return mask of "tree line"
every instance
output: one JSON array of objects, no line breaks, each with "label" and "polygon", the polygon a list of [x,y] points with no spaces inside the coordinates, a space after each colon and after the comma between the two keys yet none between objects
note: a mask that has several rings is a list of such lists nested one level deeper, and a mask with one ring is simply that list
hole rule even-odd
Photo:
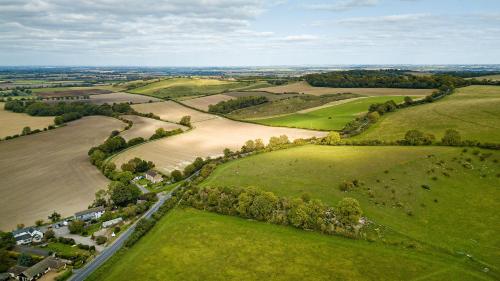
[{"label": "tree line", "polygon": [[214,105],[210,105],[208,111],[212,113],[225,114],[232,112],[232,111],[244,108],[261,104],[268,102],[270,100],[266,97],[262,96],[246,96],[244,97],[238,97],[237,99],[233,99],[225,101],[222,101]]},{"label": "tree line", "polygon": [[358,88],[402,88],[431,89],[438,88],[444,85],[453,85],[457,87],[470,85],[470,81],[466,80],[462,78],[449,75],[437,74],[426,76],[418,76],[407,73],[407,71],[389,69],[391,70],[359,70],[339,71],[323,73],[309,74],[303,77],[310,85],[318,87]]}]

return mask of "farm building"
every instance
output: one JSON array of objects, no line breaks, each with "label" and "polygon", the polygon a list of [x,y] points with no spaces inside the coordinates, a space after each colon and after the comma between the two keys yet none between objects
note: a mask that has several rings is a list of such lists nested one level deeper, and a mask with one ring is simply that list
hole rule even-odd
[{"label": "farm building", "polygon": [[34,265],[26,269],[13,278],[15,278],[21,281],[30,281],[38,279],[48,272],[52,270],[58,270],[66,267],[66,263],[59,259],[52,257],[48,257]]},{"label": "farm building", "polygon": [[145,178],[153,183],[157,183],[162,181],[163,179],[163,178],[160,174],[155,171],[151,170],[150,170],[145,173]]},{"label": "farm building", "polygon": [[102,223],[102,227],[106,228],[117,224],[123,221],[124,220],[120,217],[112,220],[106,221]]},{"label": "farm building", "polygon": [[12,233],[16,241],[17,246],[18,245],[22,245],[29,244],[33,242],[37,243],[42,241],[43,236],[44,234],[39,230],[33,227],[27,227],[29,228],[25,228],[13,231]]},{"label": "farm building", "polygon": [[75,219],[84,221],[88,221],[93,219],[97,219],[101,217],[105,212],[105,211],[104,207],[100,206],[101,207],[97,207],[93,208],[83,211],[75,213]]}]

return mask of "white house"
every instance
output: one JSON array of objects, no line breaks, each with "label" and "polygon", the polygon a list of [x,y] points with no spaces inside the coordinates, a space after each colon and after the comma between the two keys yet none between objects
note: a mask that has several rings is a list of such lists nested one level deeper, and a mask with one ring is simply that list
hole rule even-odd
[{"label": "white house", "polygon": [[98,207],[92,208],[87,210],[75,213],[75,219],[78,220],[87,221],[100,218],[105,212],[105,211],[104,207],[100,206]]},{"label": "white house", "polygon": [[31,244],[33,242],[37,243],[41,242],[44,234],[39,230],[33,227],[27,227],[29,228],[25,228],[14,231],[12,233],[16,241],[16,244],[19,245]]}]

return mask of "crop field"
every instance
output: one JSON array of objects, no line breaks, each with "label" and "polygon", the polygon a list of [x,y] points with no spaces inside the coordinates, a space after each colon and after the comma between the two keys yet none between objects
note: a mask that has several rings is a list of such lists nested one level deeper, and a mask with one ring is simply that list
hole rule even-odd
[{"label": "crop field", "polygon": [[254,120],[254,122],[265,125],[276,126],[322,130],[341,130],[349,122],[353,120],[362,113],[366,113],[370,105],[374,103],[382,103],[393,99],[397,104],[403,101],[404,97],[391,96],[385,97],[381,96],[379,97],[373,97],[357,99],[351,101],[342,99],[341,104],[332,105],[327,107],[321,106],[321,108],[314,110],[315,108],[300,111],[294,114],[271,118]]},{"label": "crop field", "polygon": [[208,111],[210,105],[216,104],[223,101],[227,101],[236,98],[231,96],[223,94],[215,94],[217,95],[213,95],[202,97],[196,98],[182,101],[182,103],[188,106],[199,109],[199,110]]},{"label": "crop field", "polygon": [[133,138],[140,137],[147,139],[153,135],[158,128],[162,128],[168,131],[180,128],[184,130],[188,128],[181,125],[169,122],[167,122],[150,118],[143,117],[135,115],[124,115],[120,117],[122,117],[133,122],[133,126],[129,129],[125,131],[120,134],[124,139],[129,140]]},{"label": "crop field", "polygon": [[120,130],[125,126],[123,122],[113,118],[93,116],[95,117],[87,117],[68,123],[67,126],[40,133],[2,142],[0,146],[0,176],[2,180],[0,186],[0,230],[10,230],[20,223],[31,225],[38,219],[44,219],[55,210],[65,216],[71,215],[75,212],[86,209],[93,199],[95,191],[104,188],[108,182],[98,169],[91,165],[88,159],[87,152],[91,147],[102,143],[109,135],[112,130]]},{"label": "crop field", "polygon": [[[85,89],[63,90],[53,91],[33,92],[38,96],[47,98],[52,97],[65,97],[74,96],[95,95],[99,95],[112,93],[112,91],[101,89],[97,89],[87,88],[89,89]],[[59,89],[63,89],[65,88],[61,88]]]},{"label": "crop field", "polygon": [[325,105],[333,102],[355,98],[359,98],[359,95],[351,94],[333,94],[335,95],[321,96],[302,95],[287,97],[290,95],[282,95],[286,98],[275,100],[262,104],[237,110],[230,113],[228,116],[234,119],[245,120],[253,120],[281,116],[294,113],[300,111]]},{"label": "crop field", "polygon": [[[160,172],[169,173],[175,169],[181,169],[192,162],[197,157],[220,156],[225,148],[229,148],[233,150],[240,149],[246,140],[261,138],[265,143],[273,136],[286,135],[292,140],[298,138],[309,138],[314,136],[318,137],[326,135],[326,133],[306,130],[286,128],[277,128],[235,121],[196,111],[170,101],[169,102],[135,105],[135,109],[145,113],[150,112],[157,114],[164,120],[171,121],[178,121],[184,115],[192,116],[194,129],[186,133],[150,142],[123,152],[112,159],[118,166],[134,157],[139,157],[155,163]],[[159,107],[162,103],[164,107]]]},{"label": "crop field", "polygon": [[489,75],[477,77],[474,77],[474,79],[481,80],[485,80],[500,81],[500,74],[495,74],[497,75]]},{"label": "crop field", "polygon": [[115,87],[111,85],[102,85],[104,86],[80,87],[68,87],[38,88],[32,89],[32,92],[38,95],[44,95],[44,93],[49,93],[56,94],[53,92],[63,92],[70,91],[68,92],[76,91],[85,90],[83,91],[93,92],[97,90],[101,90],[113,92],[119,91],[122,89],[119,87]]},{"label": "crop field", "polygon": [[21,113],[16,113],[9,111],[4,110],[4,103],[0,103],[0,138],[3,138],[7,136],[13,136],[11,135],[21,134],[22,129],[27,126],[33,130],[38,129],[42,129],[54,124],[54,117],[34,117],[27,114]]},{"label": "crop field", "polygon": [[263,96],[267,98],[271,101],[285,99],[301,95],[299,94],[290,94],[272,93],[260,91],[234,91],[236,92],[232,92],[224,93],[224,95],[226,95],[231,96],[236,98],[239,97],[243,97],[254,96],[259,97]]},{"label": "crop field", "polygon": [[128,92],[136,94],[141,94],[153,96],[161,98],[181,98],[187,96],[191,96],[213,94],[221,93],[225,91],[240,89],[250,89],[255,86],[261,86],[266,84],[250,82],[240,82],[223,80],[200,78],[170,78],[146,85],[146,86],[130,90]]},{"label": "crop field", "polygon": [[187,115],[191,116],[191,123],[194,123],[211,119],[215,118],[215,116],[210,114],[204,113],[188,108],[177,103],[172,101],[167,101],[163,102],[142,104],[133,105],[132,108],[139,112],[144,113],[153,113],[158,116],[163,120],[164,120],[176,123],[179,122],[182,117]]},{"label": "crop field", "polygon": [[365,132],[353,139],[370,139],[393,140],[402,139],[408,130],[415,129],[434,134],[438,139],[442,137],[444,133],[447,129],[454,129],[459,131],[462,135],[462,139],[473,140],[477,140],[485,142],[499,142],[500,138],[500,125],[498,121],[500,117],[500,87],[494,86],[469,86],[469,87],[457,89],[456,93],[437,102],[404,109],[394,113],[387,114]]},{"label": "crop field", "polygon": [[331,280],[418,280],[476,280],[481,277],[486,280],[481,274],[459,267],[460,260],[437,254],[431,255],[412,250],[385,246],[380,243],[372,243],[302,231],[291,228],[263,223],[191,209],[181,209],[177,208],[165,216],[149,233],[130,249],[112,257],[107,263],[92,275],[88,280],[122,280],[124,275],[131,280]]},{"label": "crop field", "polygon": [[275,93],[302,93],[312,95],[319,95],[343,93],[351,93],[369,96],[425,96],[430,94],[435,90],[431,89],[408,89],[386,88],[338,88],[318,87],[314,87],[310,85],[304,81],[283,85],[271,87],[263,88],[257,90],[270,92]]},{"label": "crop field", "polygon": [[[457,256],[470,255],[498,274],[500,269],[499,224],[500,216],[497,211],[500,205],[497,199],[500,194],[498,187],[500,166],[500,153],[496,151],[477,150],[478,155],[471,149],[465,152],[460,148],[438,147],[338,147],[310,145],[286,150],[262,154],[230,162],[219,167],[203,184],[207,186],[230,186],[245,187],[252,186],[284,196],[297,197],[304,193],[333,205],[342,198],[348,196],[358,199],[367,217],[371,220],[389,227],[401,235],[415,240],[422,247],[426,245],[437,251],[444,251]],[[340,190],[339,185],[347,181],[359,180],[359,185],[347,193]],[[480,156],[492,153],[482,161]]]}]

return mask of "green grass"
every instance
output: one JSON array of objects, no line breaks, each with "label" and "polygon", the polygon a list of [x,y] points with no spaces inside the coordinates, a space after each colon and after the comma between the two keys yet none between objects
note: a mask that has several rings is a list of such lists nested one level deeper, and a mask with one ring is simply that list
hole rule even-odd
[{"label": "green grass", "polygon": [[418,278],[425,280],[475,280],[480,279],[489,280],[485,274],[474,272],[463,266],[463,262],[459,259],[437,254],[430,255],[411,250],[385,246],[380,243],[372,243],[298,230],[293,228],[262,223],[190,209],[175,209],[168,214],[144,237],[132,249],[121,251],[86,280],[123,280],[124,276],[131,280],[298,280],[412,280]]},{"label": "green grass", "polygon": [[[500,268],[500,224],[499,203],[500,193],[500,153],[496,152],[484,162],[470,152],[462,153],[460,148],[438,147],[335,147],[311,145],[262,154],[230,162],[219,167],[202,185],[209,186],[227,186],[246,187],[253,186],[284,196],[297,197],[304,193],[308,193],[312,196],[334,206],[341,198],[348,196],[357,198],[366,214],[371,220],[389,227],[401,235],[414,239],[421,244],[439,248],[452,253],[466,253],[483,262],[497,272]],[[360,180],[364,184],[348,194],[339,190],[339,184],[346,180]],[[473,169],[464,168],[461,163],[471,158]],[[431,190],[425,190],[421,185],[429,185]]]},{"label": "green grass", "polygon": [[123,88],[117,87],[115,87],[111,85],[106,85],[104,86],[100,86],[80,87],[63,87],[43,88],[37,88],[31,89],[33,93],[34,93],[55,92],[73,90],[81,90],[98,89],[114,91],[119,91],[123,90]]},{"label": "green grass", "polygon": [[397,104],[403,101],[405,97],[392,96],[386,97],[382,96],[380,97],[373,97],[356,100],[346,103],[332,106],[305,113],[300,113],[265,119],[255,120],[256,123],[274,126],[301,128],[321,130],[341,130],[349,122],[355,119],[359,115],[367,112],[370,105],[374,103],[382,103],[393,99]]},{"label": "green grass", "polygon": [[331,102],[360,96],[353,94],[335,94],[333,95],[316,96],[308,95],[289,95],[292,97],[283,99],[270,101],[270,102],[255,106],[245,108],[231,112],[228,116],[232,118],[241,120],[245,119],[252,120],[266,118],[281,115],[294,113],[298,111],[324,105]]},{"label": "green grass", "polygon": [[73,246],[56,242],[49,242],[47,246],[38,248],[43,249],[49,251],[50,251],[61,254],[66,256],[78,254],[87,255],[90,253],[86,250],[80,249],[76,246]]},{"label": "green grass", "polygon": [[268,84],[265,82],[246,82],[232,81],[198,78],[168,78],[170,79],[165,79],[158,82],[151,83],[145,86],[127,91],[131,93],[147,95],[162,98],[179,98],[191,96],[215,94],[231,90],[248,90],[261,87]]},{"label": "green grass", "polygon": [[442,137],[447,129],[454,129],[459,131],[462,135],[462,139],[473,140],[477,140],[487,142],[500,142],[500,87],[496,86],[470,86],[458,89],[456,93],[441,100],[430,104],[421,105],[400,110],[394,113],[389,113],[382,117],[380,121],[373,125],[365,132],[360,135],[353,138],[358,140],[363,139],[376,139],[392,141],[402,139],[407,131],[411,129],[417,129],[427,133],[433,133],[438,139]]}]

